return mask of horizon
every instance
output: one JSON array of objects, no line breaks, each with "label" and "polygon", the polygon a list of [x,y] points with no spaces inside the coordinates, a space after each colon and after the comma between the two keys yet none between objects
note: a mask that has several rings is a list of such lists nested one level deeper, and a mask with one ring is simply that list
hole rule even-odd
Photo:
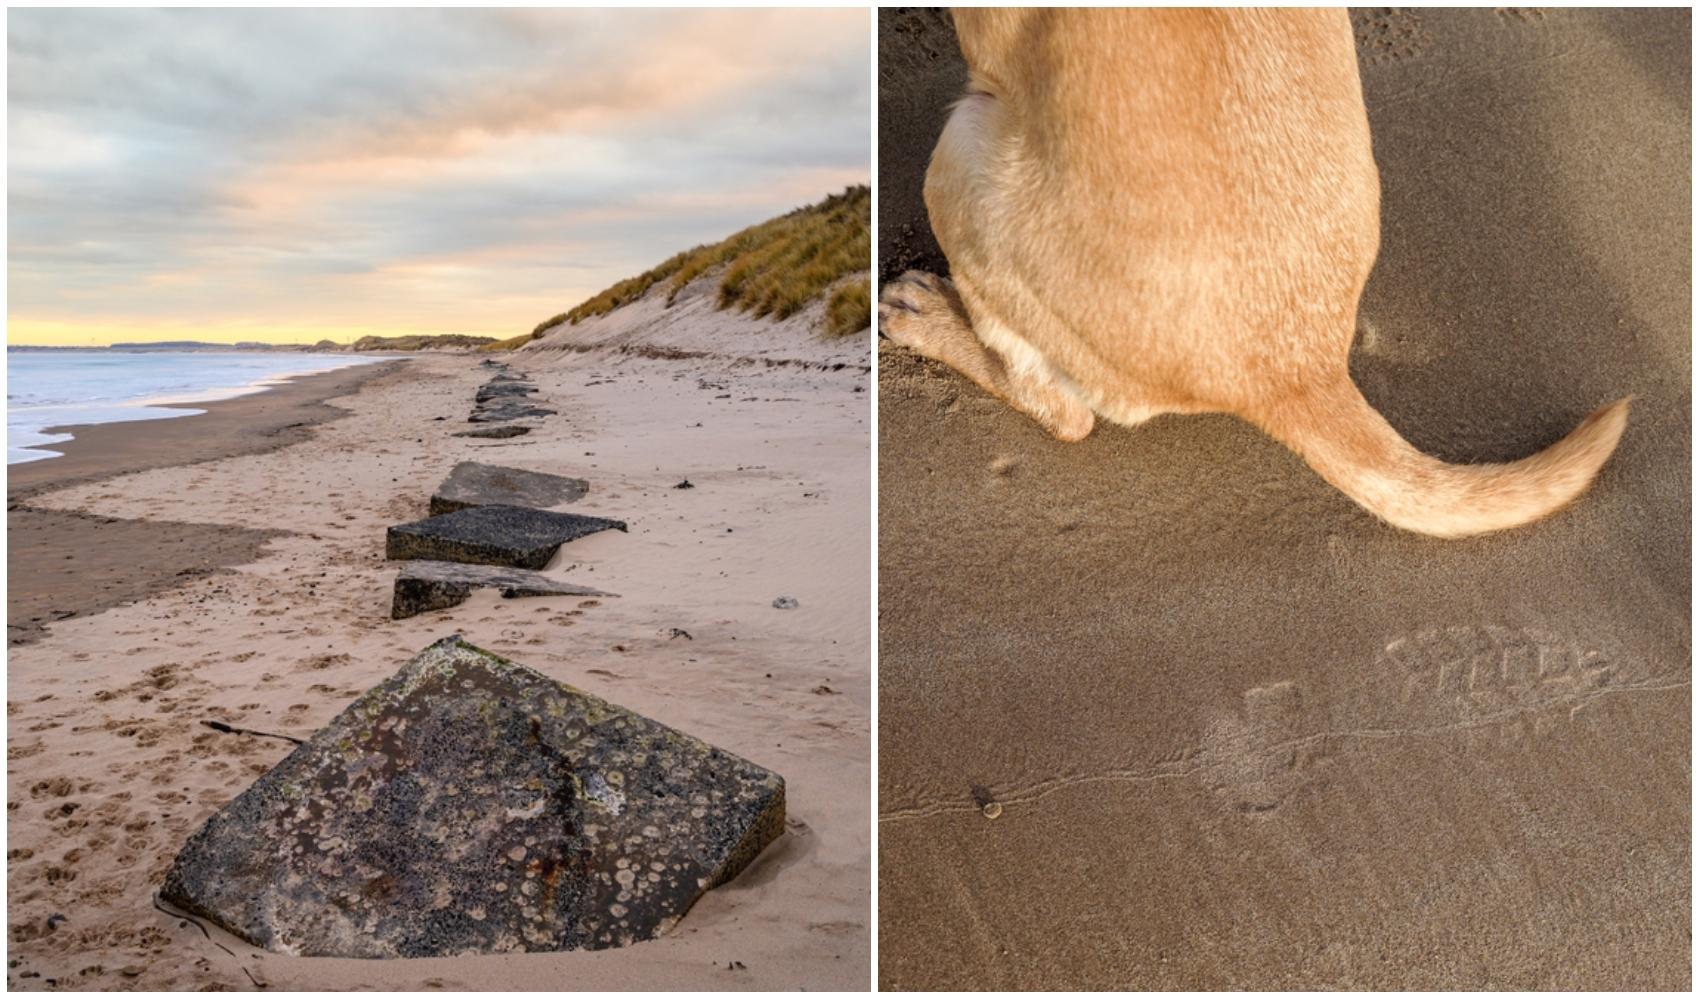
[{"label": "horizon", "polygon": [[180,11],[31,9],[10,12],[8,347],[90,347],[183,340],[279,345],[450,333],[507,339],[678,252],[871,180],[868,11],[864,10],[630,11],[458,10]]}]

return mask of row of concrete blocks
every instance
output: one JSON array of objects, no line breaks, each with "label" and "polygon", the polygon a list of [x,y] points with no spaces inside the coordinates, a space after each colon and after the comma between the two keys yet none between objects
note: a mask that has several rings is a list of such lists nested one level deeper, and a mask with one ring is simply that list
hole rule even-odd
[{"label": "row of concrete blocks", "polygon": [[[497,588],[507,598],[550,595],[611,596],[599,590],[558,581],[538,573],[564,542],[610,528],[626,531],[625,522],[545,509],[577,501],[589,490],[585,480],[473,462],[460,462],[431,498],[428,518],[388,528],[386,558],[406,561],[395,581],[391,615],[395,620],[459,605],[477,588]],[[532,405],[527,397],[537,391],[524,376],[511,374],[504,363],[486,359],[480,366],[497,374],[478,390],[471,422],[500,423],[456,436],[507,437],[527,433],[530,428],[507,421],[555,413]]]},{"label": "row of concrete blocks", "polygon": [[[763,767],[451,636],[435,644],[362,696],[209,820],[180,851],[159,892],[163,903],[204,918],[256,946],[296,955],[375,959],[617,947],[653,938],[677,923],[703,893],[735,876],[785,830],[785,781]],[[543,509],[576,501],[589,489],[586,481],[464,461],[431,498],[429,518],[388,529],[387,556],[406,561],[396,582],[394,618],[459,604],[477,587],[499,587],[505,597],[551,594],[610,596],[536,573],[566,541],[625,523]]]},{"label": "row of concrete blocks", "polygon": [[513,374],[505,363],[487,359],[479,366],[496,374],[476,391],[474,407],[468,419],[470,423],[485,425],[456,435],[463,437],[490,438],[508,438],[528,434],[531,427],[514,421],[555,415],[557,411],[538,406],[528,397],[538,391],[526,376]]}]

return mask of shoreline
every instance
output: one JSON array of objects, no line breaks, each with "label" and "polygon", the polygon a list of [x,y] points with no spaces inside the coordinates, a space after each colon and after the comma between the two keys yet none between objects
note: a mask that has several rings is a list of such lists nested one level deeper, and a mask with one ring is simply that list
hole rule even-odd
[{"label": "shoreline", "polygon": [[31,499],[51,491],[153,469],[172,468],[279,449],[309,438],[313,428],[346,417],[352,412],[329,401],[355,394],[370,383],[403,370],[399,362],[388,361],[292,377],[243,396],[177,406],[205,411],[177,418],[67,426],[74,438],[61,444],[61,456],[8,466],[7,643],[11,649],[40,640],[47,625],[144,599],[198,577],[254,561],[268,541],[285,533],[174,520],[110,518],[30,504]]},{"label": "shoreline", "polygon": [[[212,403],[259,394],[299,378],[379,364],[382,356],[359,359],[336,359],[339,363],[332,367],[295,367],[264,373],[248,372],[245,380],[236,373],[229,373],[229,380],[197,389],[163,389],[131,398],[83,401],[78,403],[58,402],[28,406],[16,412],[8,408],[7,463],[9,467],[49,460],[62,455],[62,446],[70,442],[72,428],[114,423],[177,419],[193,414],[175,412],[185,409],[203,410]],[[147,357],[158,354],[187,353],[216,358],[231,357],[233,352],[143,352],[102,349],[102,357]],[[112,413],[111,419],[82,419],[73,414],[61,414],[65,419],[54,421],[40,413],[53,409]],[[50,439],[24,445],[13,439],[17,433],[38,435]],[[8,346],[8,370],[14,386],[21,374],[12,365],[12,354],[19,349]],[[20,462],[11,460],[14,449],[27,454]],[[301,357],[324,358],[333,356],[321,353]],[[37,352],[26,350],[21,352],[26,358]]]},{"label": "shoreline", "polygon": [[395,359],[287,377],[250,393],[213,400],[149,404],[161,408],[203,410],[182,417],[104,423],[54,425],[45,432],[73,434],[72,439],[52,445],[61,455],[7,466],[7,498],[9,507],[45,491],[139,471],[188,464],[281,448],[306,438],[306,429],[349,415],[348,410],[330,405],[328,401],[360,391],[366,382],[398,370],[407,358]]}]

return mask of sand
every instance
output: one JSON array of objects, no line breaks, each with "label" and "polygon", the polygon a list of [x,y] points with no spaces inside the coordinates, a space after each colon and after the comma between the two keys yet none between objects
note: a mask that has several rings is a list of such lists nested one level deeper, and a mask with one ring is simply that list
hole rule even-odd
[{"label": "sand", "polygon": [[[103,477],[95,464],[65,460],[78,481],[33,493],[29,505],[81,518],[215,526],[207,534],[253,541],[249,557],[172,579],[166,588],[57,622],[9,652],[8,984],[16,988],[470,988],[866,988],[870,953],[869,421],[867,359],[844,369],[740,362],[739,341],[723,338],[712,358],[539,351],[506,359],[537,381],[542,404],[561,411],[527,437],[498,441],[458,438],[483,373],[475,356],[420,356],[322,404],[348,415],[290,430],[287,446]],[[707,895],[667,937],[613,951],[381,962],[302,959],[263,953],[213,929],[212,938],[151,906],[160,879],[187,834],[290,749],[282,741],[210,732],[201,720],[306,736],[431,641],[454,634],[779,771],[788,780],[788,831],[741,876]],[[622,596],[505,600],[483,591],[458,608],[390,621],[392,566],[383,562],[384,527],[424,516],[431,492],[460,460],[491,462],[589,479],[591,492],[571,509],[628,520],[631,533],[607,532],[567,544],[545,572]],[[149,431],[199,419],[218,435],[243,418],[227,413],[137,426],[123,455],[154,447]],[[161,554],[141,530],[109,541],[153,577]],[[13,562],[13,591],[41,588]],[[796,610],[774,609],[778,596],[795,597]]]},{"label": "sand", "polygon": [[[1369,113],[1384,187],[1382,254],[1365,296],[1353,374],[1374,404],[1417,445],[1454,461],[1508,460],[1553,442],[1598,404],[1636,393],[1629,432],[1599,482],[1575,507],[1531,528],[1459,543],[1428,540],[1380,525],[1251,426],[1226,417],[1164,417],[1136,430],[1102,426],[1080,445],[1063,445],[945,369],[886,345],[880,351],[880,975],[883,988],[1688,988],[1690,969],[1690,175],[1688,12],[1480,11],[1356,15]],[[961,74],[928,18],[881,13],[881,45],[924,48],[882,79],[882,117],[894,82],[944,102]],[[918,111],[882,122],[881,180],[919,176],[940,117],[924,99]],[[893,269],[928,257],[924,217],[909,216]]]}]

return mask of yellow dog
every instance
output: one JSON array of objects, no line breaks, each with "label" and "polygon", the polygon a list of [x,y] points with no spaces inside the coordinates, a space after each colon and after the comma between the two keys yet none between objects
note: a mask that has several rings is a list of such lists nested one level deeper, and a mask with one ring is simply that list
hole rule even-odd
[{"label": "yellow dog", "polygon": [[1253,422],[1300,454],[1322,477],[1379,517],[1408,530],[1454,538],[1522,525],[1551,513],[1584,492],[1615,447],[1627,422],[1627,398],[1598,410],[1563,440],[1529,458],[1502,465],[1450,465],[1416,451],[1370,406],[1348,376],[1358,300],[1379,248],[1379,187],[1349,18],[1344,10],[1225,10],[984,9],[957,11],[954,19],[971,78],[934,151],[925,186],[927,210],[955,283],[914,271],[883,289],[881,328],[892,340],[951,366],[1069,442],[1087,436],[1096,416],[1131,425],[1163,413],[1229,412]]}]

